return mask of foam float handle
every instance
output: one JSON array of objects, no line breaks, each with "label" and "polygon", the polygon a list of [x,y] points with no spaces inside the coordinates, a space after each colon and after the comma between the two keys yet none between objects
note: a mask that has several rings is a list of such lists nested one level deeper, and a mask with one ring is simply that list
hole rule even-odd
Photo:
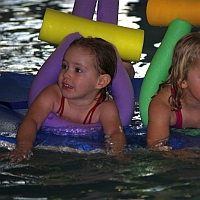
[{"label": "foam float handle", "polygon": [[147,8],[146,11],[147,19],[150,25],[155,26],[169,26],[170,23],[174,20],[178,18],[182,20],[186,21],[193,25],[195,27],[199,27],[200,25],[200,10],[199,12],[200,4],[200,0],[148,0]]},{"label": "foam float handle", "polygon": [[139,61],[141,55],[144,39],[144,31],[139,29],[135,29],[118,26],[114,24],[105,23],[103,22],[99,22],[87,19],[69,14],[64,13],[50,9],[46,9],[46,10],[39,36],[39,39],[51,43],[56,44],[60,44],[63,39],[69,34],[76,32],[78,32],[85,37],[91,36],[94,37],[99,37],[104,39],[112,43],[117,49],[121,59],[131,61]]},{"label": "foam float handle", "polygon": [[192,26],[191,24],[185,21],[179,19],[175,19],[177,20],[172,21],[164,37],[160,46],[154,56],[143,81],[140,93],[139,103],[140,109],[141,118],[144,125],[148,125],[148,110],[149,104],[151,100],[151,97],[157,92],[159,84],[163,82],[168,76],[168,71],[171,65],[172,61],[172,56],[173,50],[178,40],[182,37],[190,32],[191,32]]}]

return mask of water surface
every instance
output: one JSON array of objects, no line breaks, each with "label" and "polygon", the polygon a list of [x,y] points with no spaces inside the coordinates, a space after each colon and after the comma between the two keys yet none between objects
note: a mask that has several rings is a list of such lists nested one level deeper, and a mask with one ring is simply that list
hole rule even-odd
[{"label": "water surface", "polygon": [[[200,199],[200,166],[199,149],[195,149],[188,151],[176,151],[168,153],[156,152],[151,151],[141,148],[127,152],[127,160],[120,161],[99,153],[91,154],[81,154],[74,152],[67,153],[61,152],[34,149],[34,155],[31,160],[20,164],[11,164],[4,162],[0,162],[0,199],[13,199],[17,200],[32,199],[109,199],[179,199]],[[56,46],[38,40],[39,31],[41,26],[44,13],[47,7],[68,13],[72,11],[74,0],[0,0],[0,54],[1,58],[0,69],[1,72],[12,72],[26,74],[36,74],[44,62],[53,51]],[[136,77],[144,77],[144,76],[154,54],[166,31],[166,27],[151,27],[147,22],[145,12],[147,0],[120,0],[119,21],[119,25],[142,29],[145,30],[145,42],[140,62],[132,64],[136,71]],[[132,122],[135,128],[141,128],[141,123],[138,110]],[[1,149],[1,153],[5,152],[5,149]]]}]

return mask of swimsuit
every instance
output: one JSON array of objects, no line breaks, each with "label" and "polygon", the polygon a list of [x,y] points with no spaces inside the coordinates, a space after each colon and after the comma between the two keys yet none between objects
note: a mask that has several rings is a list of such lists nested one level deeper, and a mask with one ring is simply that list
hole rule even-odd
[{"label": "swimsuit", "polygon": [[178,129],[182,128],[182,114],[181,110],[177,110],[179,111],[175,111],[176,117],[176,124],[173,126],[171,127],[176,128],[180,128]]},{"label": "swimsuit", "polygon": [[[178,129],[182,128],[182,114],[181,109],[177,111],[175,111],[176,117],[176,122],[174,126],[171,127],[173,128],[180,128]],[[171,89],[171,93],[173,96],[174,92],[174,89]]]},{"label": "swimsuit", "polygon": [[[101,104],[104,100],[105,99],[103,95],[101,94],[96,103],[90,110],[86,116],[83,122],[83,124],[87,124],[86,123],[88,119],[89,116],[89,119],[88,124],[91,124],[92,117],[95,110],[96,110],[97,106]],[[56,115],[61,117],[63,113],[64,109],[64,104],[65,98],[66,97],[62,96],[59,109],[58,110],[56,113]]]}]

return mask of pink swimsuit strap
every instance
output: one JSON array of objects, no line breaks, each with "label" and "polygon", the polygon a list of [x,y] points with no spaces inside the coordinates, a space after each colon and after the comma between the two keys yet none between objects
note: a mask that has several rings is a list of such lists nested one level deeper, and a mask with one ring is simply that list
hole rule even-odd
[{"label": "pink swimsuit strap", "polygon": [[91,122],[92,117],[95,110],[96,110],[97,106],[101,104],[104,98],[102,94],[101,94],[96,103],[91,109],[86,116],[83,123],[84,125],[87,121],[87,120],[89,116],[89,120],[88,124],[92,123]]},{"label": "pink swimsuit strap", "polygon": [[62,96],[59,109],[56,113],[57,116],[61,117],[63,113],[64,109],[64,100],[65,100],[64,96]]},{"label": "pink swimsuit strap", "polygon": [[[87,124],[86,123],[88,119],[89,116],[89,118],[88,124],[90,124],[92,119],[93,114],[97,107],[97,106],[101,104],[104,99],[104,97],[105,96],[101,95],[100,96],[98,99],[96,103],[90,110],[86,116],[83,122],[83,124]],[[59,109],[58,110],[56,113],[56,115],[61,117],[63,113],[64,109],[64,100],[65,100],[64,96],[62,96]]]},{"label": "pink swimsuit strap", "polygon": [[171,127],[176,128],[182,128],[182,114],[181,110],[179,110],[175,112],[176,116],[176,124],[173,126]]}]

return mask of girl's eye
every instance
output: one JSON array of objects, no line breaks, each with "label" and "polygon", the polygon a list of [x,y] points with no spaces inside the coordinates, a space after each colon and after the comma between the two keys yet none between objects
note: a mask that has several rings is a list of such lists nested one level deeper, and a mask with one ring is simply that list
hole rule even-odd
[{"label": "girl's eye", "polygon": [[83,71],[79,68],[75,68],[75,71],[79,73],[81,73]]},{"label": "girl's eye", "polygon": [[62,69],[68,69],[69,67],[67,65],[63,64],[62,67]]}]

